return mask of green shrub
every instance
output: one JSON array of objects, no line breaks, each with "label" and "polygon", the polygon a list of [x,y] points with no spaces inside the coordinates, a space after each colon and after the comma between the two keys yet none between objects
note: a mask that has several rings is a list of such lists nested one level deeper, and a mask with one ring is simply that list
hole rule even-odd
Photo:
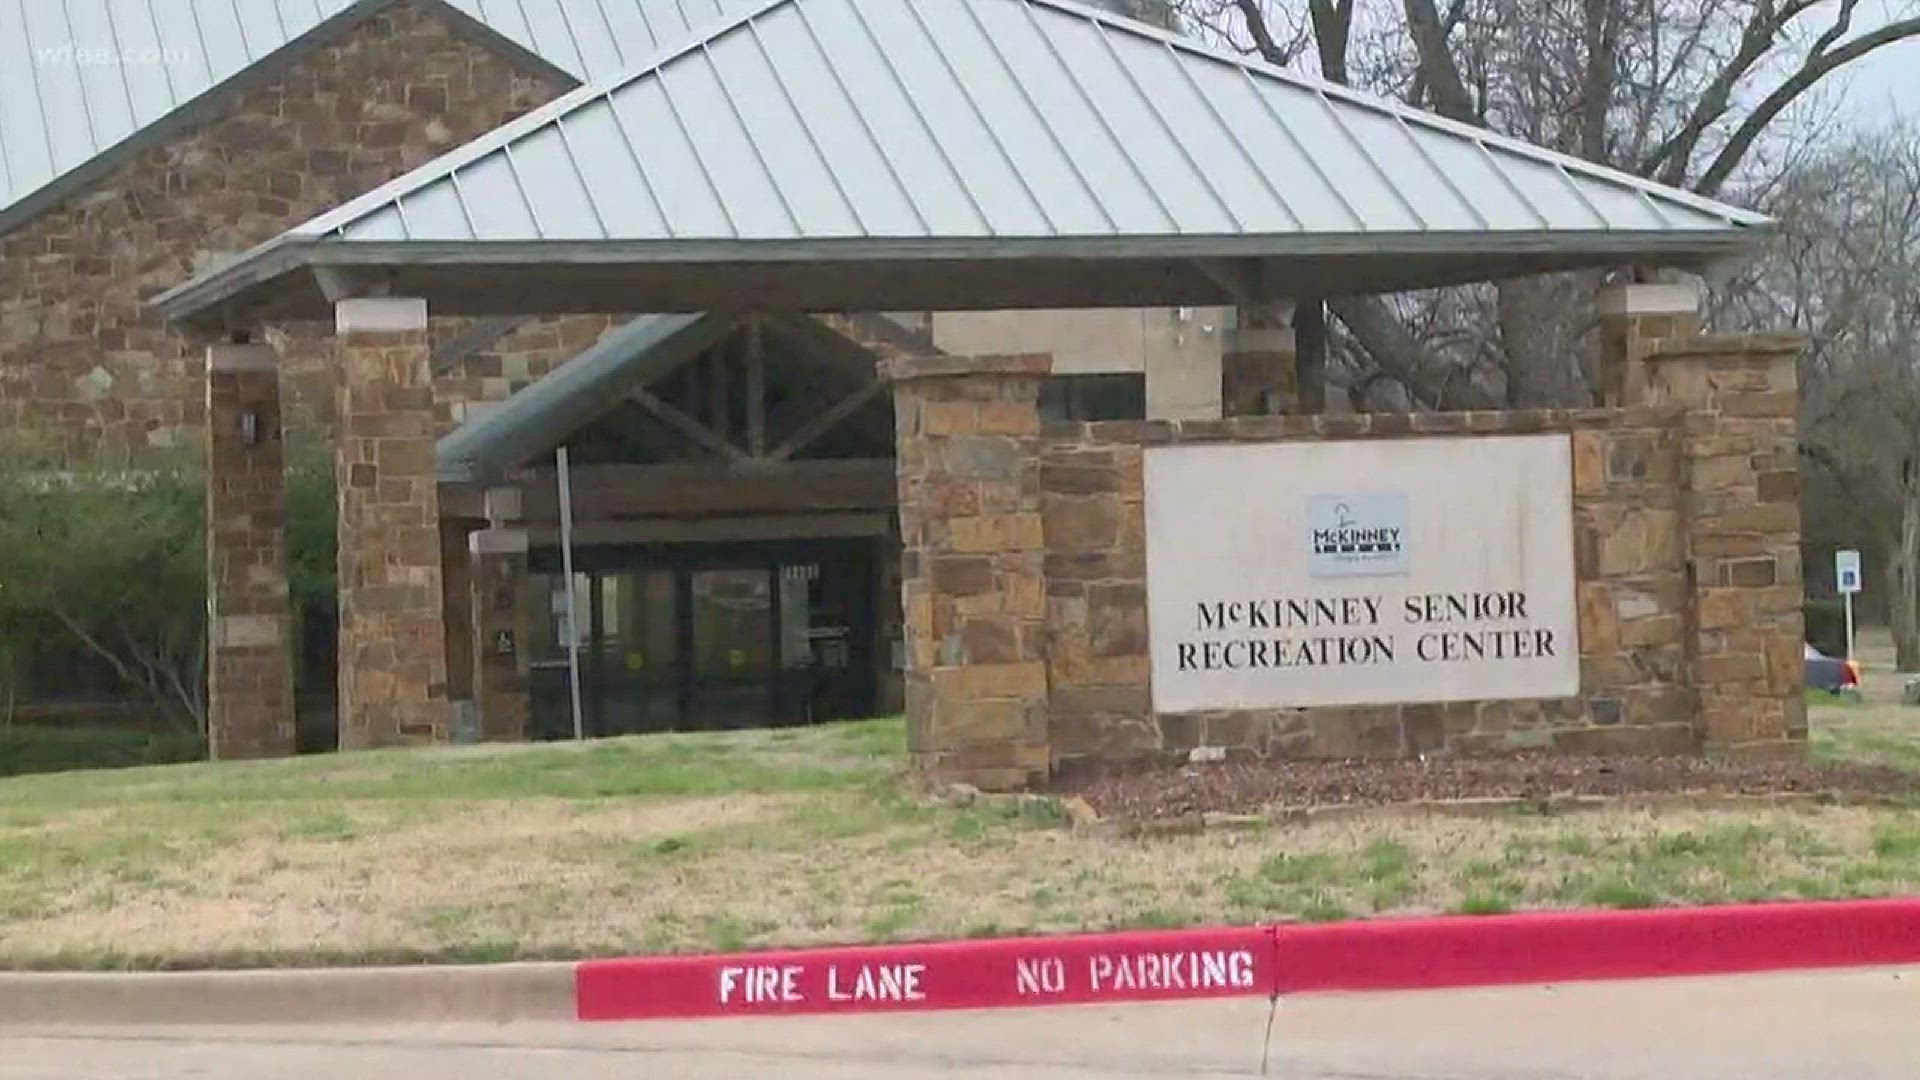
[{"label": "green shrub", "polygon": [[1810,599],[1803,602],[1807,642],[1830,657],[1844,655],[1846,644],[1844,603],[1836,599]]},{"label": "green shrub", "polygon": [[155,733],[105,727],[59,727],[20,725],[0,727],[0,777],[40,773],[178,763],[200,759],[203,750],[197,739],[173,733]]}]

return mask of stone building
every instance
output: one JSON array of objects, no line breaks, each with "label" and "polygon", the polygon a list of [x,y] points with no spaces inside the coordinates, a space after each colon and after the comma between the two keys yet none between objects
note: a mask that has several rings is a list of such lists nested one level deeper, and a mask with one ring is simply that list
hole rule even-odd
[{"label": "stone building", "polygon": [[[1335,416],[1310,376],[1322,299],[1579,268],[1696,269],[1738,254],[1764,222],[1755,215],[1198,46],[1064,0],[765,0],[595,77],[589,86],[213,266],[183,267],[151,309],[178,343],[204,342],[212,505],[213,723],[216,754],[283,753],[290,745],[277,415],[308,350],[331,381],[341,548],[340,744],[352,747],[550,733],[573,689],[552,666],[577,647],[593,731],[798,719],[904,707],[919,767],[1014,787],[1052,770],[1173,756],[1470,753],[1534,748],[1794,753],[1802,737],[1791,339],[1697,335],[1697,296],[1672,286],[1608,287],[1604,407],[1580,412]],[[480,365],[460,389],[434,372],[449,357]],[[510,334],[548,350],[538,364],[513,358]]]},{"label": "stone building", "polygon": [[[532,8],[489,0],[327,0],[301,5],[173,0],[140,11],[103,0],[53,0],[0,15],[0,431],[51,428],[78,441],[104,437],[150,447],[194,447],[206,428],[205,342],[168,324],[146,302],[186,276],[213,267],[597,77],[606,76],[746,4],[738,0],[561,0]],[[632,316],[597,312],[571,316],[432,319],[432,433],[443,434],[586,349]],[[1085,345],[1072,370],[1117,372],[1123,404],[1143,394],[1166,416],[1206,415],[1209,383],[1182,374],[1215,364],[1226,332],[1220,311],[1081,312],[1073,329]],[[326,454],[335,434],[336,390],[329,339],[308,322],[265,327],[258,343],[272,346],[279,393],[246,401],[277,416],[290,454]],[[1019,336],[1019,320],[983,313],[908,319],[938,337],[1005,340]],[[245,640],[280,640],[280,627],[236,630]],[[278,572],[235,564],[214,572],[272,577]],[[278,578],[260,587],[274,607]]]}]

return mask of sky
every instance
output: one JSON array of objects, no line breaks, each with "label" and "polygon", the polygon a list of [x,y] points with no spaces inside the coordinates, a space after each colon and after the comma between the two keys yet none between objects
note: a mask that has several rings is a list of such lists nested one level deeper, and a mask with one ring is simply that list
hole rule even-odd
[{"label": "sky", "polygon": [[[1837,102],[1837,119],[1866,130],[1901,118],[1920,123],[1920,39],[1911,39],[1885,46],[1848,66],[1835,92],[1842,95]],[[1908,0],[1866,0],[1856,16],[1856,25],[1868,27],[1883,25],[1897,17],[1920,15],[1920,4]]]}]

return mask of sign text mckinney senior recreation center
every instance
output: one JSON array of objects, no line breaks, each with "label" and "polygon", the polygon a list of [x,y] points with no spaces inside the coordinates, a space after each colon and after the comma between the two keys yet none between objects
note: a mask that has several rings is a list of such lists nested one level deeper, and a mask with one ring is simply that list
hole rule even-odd
[{"label": "sign text mckinney senior recreation center", "polygon": [[1567,696],[1578,690],[1579,656],[1572,547],[1570,445],[1565,435],[1152,447],[1146,457],[1150,634],[1155,708],[1163,712],[1250,708]]},{"label": "sign text mckinney senior recreation center", "polygon": [[1405,652],[1420,662],[1551,659],[1558,651],[1555,629],[1528,622],[1528,596],[1523,590],[1500,593],[1463,593],[1195,601],[1194,638],[1175,642],[1174,649],[1180,672],[1336,665],[1396,663]]}]

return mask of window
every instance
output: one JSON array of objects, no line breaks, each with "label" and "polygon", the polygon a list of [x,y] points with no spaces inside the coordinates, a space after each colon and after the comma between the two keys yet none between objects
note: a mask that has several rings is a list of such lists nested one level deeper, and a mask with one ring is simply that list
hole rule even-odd
[{"label": "window", "polygon": [[1042,383],[1039,400],[1039,412],[1043,420],[1080,421],[1128,420],[1145,419],[1146,409],[1145,376],[1139,373],[1053,375]]}]

